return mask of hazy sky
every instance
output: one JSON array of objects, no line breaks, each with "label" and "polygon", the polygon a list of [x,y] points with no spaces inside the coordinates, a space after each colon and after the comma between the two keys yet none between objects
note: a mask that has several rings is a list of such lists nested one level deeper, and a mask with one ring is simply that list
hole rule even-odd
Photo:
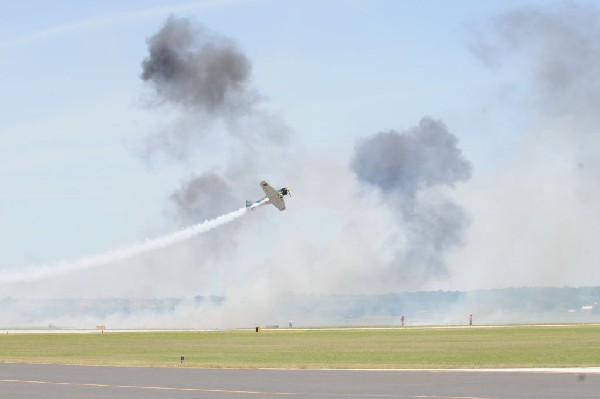
[{"label": "hazy sky", "polygon": [[[32,284],[0,286],[0,294],[22,295],[48,287],[47,296],[173,296],[199,293],[228,294],[233,287],[247,286],[246,295],[271,289],[305,293],[386,292],[421,289],[466,289],[534,285],[600,285],[600,250],[595,239],[600,227],[599,152],[597,101],[600,97],[600,10],[591,2],[507,1],[216,1],[156,1],[25,1],[4,3],[0,23],[0,271],[79,257],[163,234],[220,214],[214,198],[190,217],[177,210],[172,197],[196,177],[215,172],[224,180],[223,203],[232,211],[263,194],[258,184],[264,178],[276,186],[289,185],[294,190],[285,213],[263,208],[216,233],[201,236],[186,245],[135,260]],[[142,62],[148,55],[147,39],[157,33],[170,15],[187,20],[216,36],[228,38],[252,65],[245,86],[258,97],[250,116],[212,120],[159,98],[151,84],[142,80]],[[470,166],[470,176],[436,185],[425,182],[408,207],[400,188],[391,191],[365,181],[349,166],[354,153],[375,133],[393,131],[394,135],[418,134],[423,117],[431,117]],[[186,149],[185,160],[148,148],[149,139],[185,126],[186,131],[209,131]],[[432,276],[406,277],[412,273],[411,255],[425,247],[437,254],[419,262],[439,261]],[[458,212],[460,220],[449,244],[441,238],[426,243],[431,228],[439,235],[438,222],[448,223],[446,212]],[[286,143],[244,141],[258,130],[284,132]]]}]

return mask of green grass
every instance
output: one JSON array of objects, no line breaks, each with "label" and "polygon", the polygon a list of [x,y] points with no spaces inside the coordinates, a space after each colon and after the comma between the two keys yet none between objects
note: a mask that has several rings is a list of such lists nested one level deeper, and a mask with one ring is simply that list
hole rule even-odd
[{"label": "green grass", "polygon": [[179,366],[180,355],[185,356],[184,367],[246,368],[460,368],[600,366],[600,325],[567,325],[563,326],[519,326],[496,328],[459,328],[439,329],[417,328],[371,330],[346,329],[336,330],[273,330],[256,333],[252,331],[103,333],[86,334],[0,334],[0,362],[49,363],[99,365],[159,366]]}]

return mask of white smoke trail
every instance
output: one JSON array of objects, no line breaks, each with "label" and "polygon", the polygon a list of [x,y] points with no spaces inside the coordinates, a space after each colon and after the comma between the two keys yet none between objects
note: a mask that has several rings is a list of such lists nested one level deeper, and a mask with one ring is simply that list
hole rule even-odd
[{"label": "white smoke trail", "polygon": [[181,242],[235,220],[244,215],[249,209],[245,207],[211,220],[207,220],[202,223],[197,224],[171,234],[160,237],[150,239],[122,248],[105,252],[101,254],[85,257],[71,261],[64,261],[52,263],[28,266],[17,270],[0,273],[0,284],[12,283],[39,280],[60,275],[79,270],[87,269],[98,266],[128,259],[141,254],[154,250],[167,247],[177,243]]}]

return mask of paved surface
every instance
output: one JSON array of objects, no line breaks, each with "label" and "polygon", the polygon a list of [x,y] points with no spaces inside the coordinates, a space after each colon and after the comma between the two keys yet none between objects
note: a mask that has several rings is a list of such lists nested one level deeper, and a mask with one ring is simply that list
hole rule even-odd
[{"label": "paved surface", "polygon": [[421,398],[444,399],[506,398],[596,398],[600,397],[600,374],[598,370],[494,371],[411,371],[393,370],[389,371],[327,370],[259,370],[102,367],[16,364],[0,364],[0,398],[20,399],[25,398],[63,399],[117,398],[121,399],[148,398],[152,399],[207,398],[270,398],[281,397],[304,398]]}]

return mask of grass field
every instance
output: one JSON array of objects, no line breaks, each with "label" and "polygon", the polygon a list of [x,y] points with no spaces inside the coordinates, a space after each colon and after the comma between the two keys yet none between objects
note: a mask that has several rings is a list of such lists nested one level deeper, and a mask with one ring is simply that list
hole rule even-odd
[{"label": "grass field", "polygon": [[246,331],[184,332],[152,332],[73,334],[0,334],[0,362],[10,362],[105,365],[153,366],[182,367],[179,363],[180,356],[185,356],[184,367],[229,368],[472,368],[600,366],[600,325],[564,325],[560,326],[513,326],[498,328],[413,328],[364,330],[360,329],[320,330],[269,330],[258,333]]}]

